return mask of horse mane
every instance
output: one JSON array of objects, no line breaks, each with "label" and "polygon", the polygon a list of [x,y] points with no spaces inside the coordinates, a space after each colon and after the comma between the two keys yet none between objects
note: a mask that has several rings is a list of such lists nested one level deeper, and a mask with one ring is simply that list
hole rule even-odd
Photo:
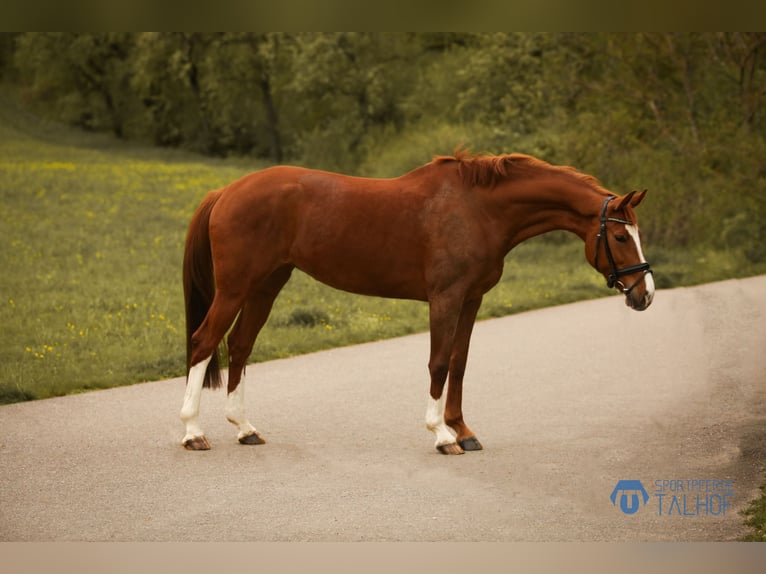
[{"label": "horse mane", "polygon": [[466,150],[457,149],[452,156],[435,156],[432,163],[436,165],[456,162],[459,175],[467,186],[493,187],[504,181],[537,176],[557,175],[576,180],[599,192],[612,195],[612,193],[603,188],[597,179],[590,175],[582,173],[569,166],[555,166],[532,156],[517,153],[498,155],[479,154],[475,155]]}]

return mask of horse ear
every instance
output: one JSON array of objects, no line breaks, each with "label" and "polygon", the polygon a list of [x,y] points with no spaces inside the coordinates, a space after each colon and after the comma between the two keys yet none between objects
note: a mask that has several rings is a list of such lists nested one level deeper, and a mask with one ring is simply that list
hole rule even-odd
[{"label": "horse ear", "polygon": [[640,192],[633,190],[624,196],[620,199],[616,209],[619,210],[624,210],[626,206],[630,206],[634,208],[638,206],[644,198],[647,192],[647,189]]},{"label": "horse ear", "polygon": [[647,190],[645,188],[643,191],[639,192],[636,193],[633,197],[630,203],[630,205],[634,208],[638,206],[643,200],[647,194]]}]

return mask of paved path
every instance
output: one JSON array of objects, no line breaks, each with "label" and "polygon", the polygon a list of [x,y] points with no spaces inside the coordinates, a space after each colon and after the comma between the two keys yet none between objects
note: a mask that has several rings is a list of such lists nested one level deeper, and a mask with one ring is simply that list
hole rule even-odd
[{"label": "paved path", "polygon": [[[177,417],[185,387],[180,379],[0,407],[0,540],[237,541],[393,541],[732,540],[743,534],[740,510],[757,494],[766,455],[766,276],[658,292],[653,306],[644,313],[631,312],[617,296],[477,323],[466,381],[465,413],[486,450],[455,457],[439,456],[425,427],[427,335],[418,335],[265,363],[249,368],[248,409],[269,443],[255,448],[237,444],[234,429],[223,418],[224,392],[204,392],[201,419],[214,450],[188,453],[178,444],[184,430]],[[733,480],[733,496],[701,497],[709,508],[695,506],[699,488],[686,492],[685,517],[681,493],[667,491],[661,516],[656,480]],[[640,480],[650,495],[649,503],[630,516],[611,504],[610,494],[620,479]],[[720,500],[732,502],[724,515]]]}]

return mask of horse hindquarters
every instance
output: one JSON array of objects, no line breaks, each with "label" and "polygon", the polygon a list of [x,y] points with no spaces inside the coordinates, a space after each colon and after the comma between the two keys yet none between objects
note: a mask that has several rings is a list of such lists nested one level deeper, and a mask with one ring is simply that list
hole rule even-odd
[{"label": "horse hindquarters", "polygon": [[198,421],[201,392],[203,387],[216,388],[221,385],[220,362],[217,350],[226,332],[233,322],[244,301],[241,295],[233,295],[215,288],[219,282],[214,275],[213,252],[210,234],[210,221],[213,210],[222,194],[216,191],[208,194],[196,211],[189,226],[185,248],[183,270],[186,318],[187,362],[188,370],[186,393],[180,415],[186,427],[186,435],[181,443],[189,450],[206,450],[210,448]]},{"label": "horse hindquarters", "polygon": [[[240,318],[230,336],[230,364],[226,417],[239,428],[239,440],[246,444],[258,444],[262,441],[244,415],[244,396],[239,384],[244,366],[258,333],[266,321],[275,298],[290,276],[293,266],[279,264],[280,256],[274,244],[273,226],[254,210],[246,210],[241,202],[248,197],[228,190],[225,195],[215,191],[205,199],[193,218],[188,235],[184,265],[184,281],[187,305],[187,346],[189,370],[186,395],[181,413],[186,429],[183,445],[194,450],[210,448],[197,422],[202,387],[216,388],[221,382],[217,350],[240,312]],[[246,212],[250,217],[241,217]]]},{"label": "horse hindquarters", "polygon": [[[215,284],[209,230],[209,222],[212,210],[220,197],[220,191],[215,191],[208,194],[195,212],[190,223],[186,239],[183,266],[183,283],[185,299],[187,364],[187,373],[196,364],[205,359],[208,355],[203,356],[195,355],[193,336],[203,323],[207,316],[215,295]],[[214,353],[204,375],[204,386],[214,388],[221,386],[220,371],[220,361],[217,353]]]}]

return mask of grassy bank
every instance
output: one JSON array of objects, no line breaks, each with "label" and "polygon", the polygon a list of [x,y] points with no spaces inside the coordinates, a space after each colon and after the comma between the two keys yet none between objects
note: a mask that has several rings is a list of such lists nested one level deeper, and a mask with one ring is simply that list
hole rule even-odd
[{"label": "grassy bank", "polygon": [[[215,161],[188,154],[125,145],[103,136],[92,136],[36,123],[7,111],[0,115],[0,275],[0,403],[41,398],[184,374],[183,316],[180,265],[186,225],[196,205],[208,190],[217,188],[262,165],[237,160]],[[265,360],[427,330],[427,307],[421,303],[359,297],[330,289],[297,272],[280,297],[254,351],[253,360]],[[510,254],[502,281],[486,298],[479,318],[484,318],[609,294],[600,276],[585,264],[580,241],[563,235],[529,241]],[[731,252],[679,252],[647,245],[647,255],[654,263],[660,288],[765,272]]]},{"label": "grassy bank", "polygon": [[756,542],[766,542],[766,483],[761,488],[761,497],[752,501],[748,507],[743,513],[745,520],[745,524],[752,530],[749,534],[743,537],[743,541]]}]

